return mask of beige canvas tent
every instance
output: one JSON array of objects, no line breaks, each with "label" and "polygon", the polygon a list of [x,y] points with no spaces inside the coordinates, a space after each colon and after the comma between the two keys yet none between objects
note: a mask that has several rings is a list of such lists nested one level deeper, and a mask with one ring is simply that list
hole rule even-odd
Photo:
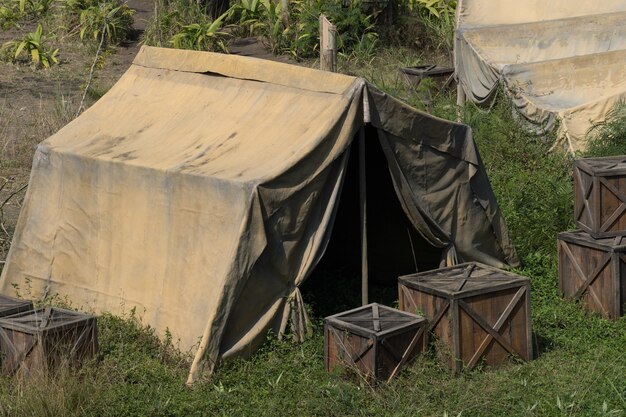
[{"label": "beige canvas tent", "polygon": [[600,122],[615,103],[626,98],[626,0],[581,1],[553,0],[549,1],[531,0],[522,2],[514,0],[459,0],[457,10],[457,28],[455,38],[455,60],[456,72],[462,91],[472,102],[483,103],[489,101],[502,80],[518,112],[540,132],[550,130],[559,121],[558,144],[572,151],[584,149],[588,130],[594,122]]},{"label": "beige canvas tent", "polygon": [[[378,174],[359,179],[379,215],[368,217],[368,225],[389,231],[395,221],[386,209],[396,203],[407,225],[440,253],[445,264],[474,260],[501,267],[518,263],[469,128],[420,113],[370,86],[362,79],[250,58],[217,54],[143,47],[129,70],[109,92],[74,121],[40,144],[35,154],[30,184],[0,284],[3,293],[12,293],[12,284],[30,285],[36,294],[61,293],[82,309],[123,313],[134,307],[162,334],[167,328],[184,349],[191,348],[196,356],[188,381],[193,381],[203,369],[211,371],[219,359],[250,352],[262,342],[268,329],[283,332],[290,317],[304,317],[299,287],[326,252],[339,201],[345,196],[345,178],[354,158],[368,171],[352,145],[359,140],[369,156],[379,156],[389,180],[390,199],[375,199]],[[389,248],[411,245],[404,232],[389,237],[394,246],[370,237],[370,246],[393,258]],[[346,245],[361,248],[358,234]],[[346,218],[360,219],[359,205]]]}]

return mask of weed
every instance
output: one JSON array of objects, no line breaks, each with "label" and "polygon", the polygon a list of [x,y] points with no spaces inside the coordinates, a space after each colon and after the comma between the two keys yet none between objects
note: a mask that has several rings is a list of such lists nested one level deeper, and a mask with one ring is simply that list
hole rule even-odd
[{"label": "weed", "polygon": [[146,45],[160,46],[164,46],[168,44],[176,34],[180,33],[182,27],[194,24],[204,24],[211,21],[207,13],[207,6],[203,6],[200,2],[185,0],[156,0],[155,5],[155,14],[148,22],[144,36],[144,41]]},{"label": "weed", "polygon": [[102,35],[106,44],[116,45],[125,40],[129,35],[132,28],[134,11],[128,7],[128,5],[118,0],[63,0],[63,19],[70,34],[77,34],[82,42],[99,42]]},{"label": "weed", "polygon": [[599,156],[620,155],[626,154],[626,102],[620,101],[608,112],[604,120],[593,125],[587,134],[589,141],[584,155],[591,157]]},{"label": "weed", "polygon": [[7,58],[12,61],[18,61],[23,53],[29,57],[33,66],[48,68],[53,64],[58,63],[57,57],[58,49],[52,50],[46,47],[46,41],[42,26],[39,23],[35,31],[27,34],[23,38],[7,42],[3,46],[5,53],[8,54]]},{"label": "weed", "polygon": [[171,42],[175,48],[182,49],[189,49],[205,51],[212,51],[227,52],[223,39],[227,34],[220,31],[226,14],[225,14],[212,21],[206,21],[199,23],[193,23],[189,25],[185,25],[181,27],[179,32],[172,36]]}]

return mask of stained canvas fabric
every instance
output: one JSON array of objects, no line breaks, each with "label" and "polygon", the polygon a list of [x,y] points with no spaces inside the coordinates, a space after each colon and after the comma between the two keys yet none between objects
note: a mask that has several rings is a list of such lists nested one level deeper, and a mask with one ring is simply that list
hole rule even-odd
[{"label": "stained canvas fabric", "polygon": [[122,314],[134,308],[162,335],[168,330],[182,349],[192,349],[195,358],[188,378],[191,383],[204,371],[211,372],[218,360],[252,352],[269,331],[282,332],[290,318],[301,323],[306,320],[299,288],[321,258],[329,240],[355,134],[367,123],[375,127],[381,144],[398,197],[410,222],[432,246],[443,247],[446,264],[474,260],[501,267],[516,265],[518,261],[469,128],[421,113],[375,89],[362,79],[251,58],[191,51],[143,47],[128,71],[107,94],[75,120],[39,145],[35,154],[30,183],[0,283],[1,292],[12,293],[14,284],[29,286],[35,295],[59,294],[67,297],[78,308]]},{"label": "stained canvas fabric", "polygon": [[624,70],[626,45],[626,0],[568,2],[564,1],[462,0],[458,3],[455,39],[455,64],[457,77],[468,98],[477,103],[489,103],[501,81],[505,85],[507,93],[512,97],[516,110],[540,132],[551,130],[559,121],[558,144],[574,152],[585,148],[587,130],[595,123],[604,120],[606,113],[618,101],[626,97],[626,74]]}]

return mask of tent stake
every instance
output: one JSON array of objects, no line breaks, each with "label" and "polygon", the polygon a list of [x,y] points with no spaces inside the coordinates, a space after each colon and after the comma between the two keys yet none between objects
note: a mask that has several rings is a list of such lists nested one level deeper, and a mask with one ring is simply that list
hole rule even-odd
[{"label": "tent stake", "polygon": [[367,223],[366,200],[366,181],[365,158],[365,132],[364,127],[361,127],[359,131],[359,177],[360,203],[361,237],[362,275],[362,305],[368,304],[368,268],[367,245]]}]

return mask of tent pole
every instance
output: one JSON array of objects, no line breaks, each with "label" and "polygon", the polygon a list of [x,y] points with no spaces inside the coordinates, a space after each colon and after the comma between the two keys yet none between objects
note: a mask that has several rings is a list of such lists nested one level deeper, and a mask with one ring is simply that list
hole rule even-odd
[{"label": "tent pole", "polygon": [[361,252],[362,260],[361,264],[362,272],[362,305],[367,305],[369,296],[368,291],[368,268],[367,245],[367,222],[366,199],[366,181],[365,158],[365,129],[363,125],[359,131],[359,179],[360,213],[361,235]]},{"label": "tent pole", "polygon": [[457,121],[462,123],[462,119],[463,109],[465,105],[466,97],[465,92],[461,84],[460,79],[457,79]]}]

